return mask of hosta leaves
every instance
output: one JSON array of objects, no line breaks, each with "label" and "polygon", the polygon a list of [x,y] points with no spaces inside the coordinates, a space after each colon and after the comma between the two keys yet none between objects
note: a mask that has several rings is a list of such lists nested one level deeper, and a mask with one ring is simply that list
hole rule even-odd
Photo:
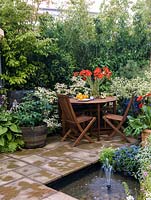
[{"label": "hosta leaves", "polygon": [[4,146],[5,145],[5,141],[3,137],[0,137],[0,146]]},{"label": "hosta leaves", "polygon": [[21,131],[16,124],[12,124],[9,128],[10,128],[10,130],[16,133],[21,133]]},{"label": "hosta leaves", "polygon": [[9,146],[9,151],[13,152],[17,149],[18,143],[14,141],[13,141],[9,143],[8,148]]},{"label": "hosta leaves", "polygon": [[13,137],[12,138],[12,133],[8,132],[10,133],[6,133],[8,134],[6,135],[9,141],[11,141]]},{"label": "hosta leaves", "polygon": [[8,128],[0,126],[0,135],[2,135],[7,132]]}]

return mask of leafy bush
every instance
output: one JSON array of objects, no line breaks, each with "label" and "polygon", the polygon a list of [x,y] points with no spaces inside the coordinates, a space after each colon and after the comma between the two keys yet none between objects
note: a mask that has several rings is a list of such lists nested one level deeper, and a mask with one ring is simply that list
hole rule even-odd
[{"label": "leafy bush", "polygon": [[146,105],[144,105],[141,109],[141,113],[136,117],[129,116],[128,119],[128,125],[125,130],[125,133],[128,135],[136,136],[140,135],[143,130],[147,129],[151,129],[151,107]]},{"label": "leafy bush", "polygon": [[13,117],[13,113],[12,113],[8,111],[1,111],[0,120],[0,152],[13,152],[22,147],[24,143],[22,139],[21,131],[17,124],[17,122],[16,124]]},{"label": "leafy bush", "polygon": [[[51,106],[51,112],[50,110],[49,115],[45,116],[45,119],[43,121],[47,123],[47,128],[48,126],[49,133],[51,133],[57,130],[61,127],[61,123],[59,123],[59,121],[58,106],[56,92],[51,90],[52,89],[47,89],[42,87],[38,87],[38,89],[37,87],[34,93],[34,95],[36,95],[39,99],[47,101]],[[65,84],[61,84],[61,89],[62,87],[62,85],[66,85]],[[59,85],[58,83],[57,85]]]},{"label": "leafy bush", "polygon": [[151,91],[150,83],[151,75],[151,71],[149,68],[148,70],[141,72],[145,75],[142,77],[138,77],[130,79],[122,77],[115,77],[115,78],[110,81],[112,81],[111,88],[110,88],[112,93],[118,97],[118,98],[123,100],[123,99],[131,97],[132,93],[133,93],[137,96],[141,95],[145,95],[149,91]]},{"label": "leafy bush", "polygon": [[136,157],[137,161],[139,164],[139,168],[137,174],[137,178],[138,176],[141,186],[141,192],[139,200],[146,200],[151,198],[151,141],[151,137],[149,137],[148,144],[144,148],[140,148],[137,156]]},{"label": "leafy bush", "polygon": [[18,105],[16,110],[15,112],[17,121],[20,126],[28,126],[26,127],[42,125],[44,123],[44,119],[48,117],[50,110],[51,112],[52,107],[45,99],[41,99],[35,96],[33,95],[35,94],[28,94],[27,96],[23,98],[23,102],[22,102]]},{"label": "leafy bush", "polygon": [[136,157],[137,162],[139,163],[139,167],[138,172],[137,174],[140,180],[145,180],[147,176],[150,176],[151,178],[151,170],[150,172],[151,166],[151,146],[149,145],[145,146],[144,148],[140,148]]},{"label": "leafy bush", "polygon": [[139,146],[133,145],[132,145],[128,147],[122,147],[116,150],[113,158],[114,166],[115,170],[120,172],[124,172],[127,176],[128,175],[134,176],[134,175],[138,170],[139,164],[137,160],[135,158],[138,153],[139,149]]},{"label": "leafy bush", "polygon": [[120,67],[118,71],[117,70],[117,74],[121,77],[124,77],[130,79],[135,78],[139,76],[139,77],[143,76],[143,75],[142,71],[143,71],[144,71],[145,67],[143,67],[143,70],[142,69],[138,64],[139,63],[133,60],[128,60],[126,66],[124,66]]},{"label": "leafy bush", "polygon": [[113,163],[113,158],[115,151],[115,150],[109,147],[110,148],[106,148],[102,150],[104,151],[101,151],[99,156],[99,160],[103,165],[106,161],[107,158],[109,163],[111,166]]}]

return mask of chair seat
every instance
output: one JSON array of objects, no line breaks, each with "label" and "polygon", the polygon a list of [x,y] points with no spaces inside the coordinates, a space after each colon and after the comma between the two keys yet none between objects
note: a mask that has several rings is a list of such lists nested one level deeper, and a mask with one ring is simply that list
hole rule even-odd
[{"label": "chair seat", "polygon": [[108,119],[114,120],[121,121],[123,120],[123,116],[118,115],[114,114],[106,114],[104,117]]},{"label": "chair seat", "polygon": [[[125,136],[125,134],[123,132],[123,125],[126,119],[130,108],[133,102],[133,94],[128,104],[124,114],[123,116],[114,114],[109,114],[109,113],[103,116],[103,118],[105,121],[113,130],[109,137],[111,138],[112,137],[117,133],[123,137],[123,139],[124,139],[129,142],[131,141]],[[116,124],[116,126],[114,122],[118,122]]]},{"label": "chair seat", "polygon": [[83,115],[79,116],[78,115],[77,120],[80,124],[81,123],[88,121],[89,121],[94,117],[88,116],[83,116],[85,115],[81,116]]}]

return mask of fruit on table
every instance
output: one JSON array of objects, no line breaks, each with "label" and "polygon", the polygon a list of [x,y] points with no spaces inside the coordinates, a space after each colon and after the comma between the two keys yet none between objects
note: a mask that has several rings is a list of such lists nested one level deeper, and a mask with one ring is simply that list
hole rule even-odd
[{"label": "fruit on table", "polygon": [[79,93],[76,95],[76,99],[80,100],[87,99],[90,97],[86,94]]}]

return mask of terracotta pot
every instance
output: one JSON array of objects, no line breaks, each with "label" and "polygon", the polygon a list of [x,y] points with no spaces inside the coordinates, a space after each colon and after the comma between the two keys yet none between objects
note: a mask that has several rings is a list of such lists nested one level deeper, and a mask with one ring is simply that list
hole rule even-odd
[{"label": "terracotta pot", "polygon": [[46,142],[47,132],[47,128],[46,124],[44,125],[33,127],[21,127],[23,138],[23,139],[25,143],[25,147],[28,148],[39,148],[45,146]]},{"label": "terracotta pot", "polygon": [[141,134],[142,143],[141,143],[143,147],[146,145],[147,145],[147,140],[150,134],[151,134],[151,130],[150,129],[147,129],[143,130],[143,132]]}]

